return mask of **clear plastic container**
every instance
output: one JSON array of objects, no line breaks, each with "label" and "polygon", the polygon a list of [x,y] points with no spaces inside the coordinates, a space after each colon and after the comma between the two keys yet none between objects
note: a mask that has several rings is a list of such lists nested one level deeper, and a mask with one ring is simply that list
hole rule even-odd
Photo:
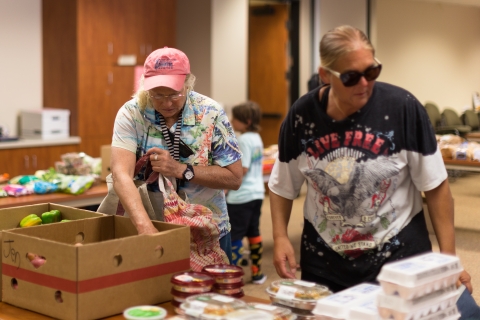
[{"label": "clear plastic container", "polygon": [[171,282],[174,286],[173,285],[173,289],[179,292],[194,293],[205,293],[211,291],[212,286],[216,280],[207,274],[196,272],[183,272],[172,275]]},{"label": "clear plastic container", "polygon": [[163,308],[155,306],[143,305],[145,306],[137,306],[129,308],[124,311],[123,316],[128,320],[158,320],[165,319],[167,315],[167,311]]},{"label": "clear plastic container", "polygon": [[463,268],[460,263],[459,258],[455,256],[432,252],[401,260],[396,262],[385,264],[382,268],[377,278],[386,294],[391,295],[395,294],[405,299],[410,300],[440,289],[448,287],[456,283]]},{"label": "clear plastic container", "polygon": [[450,286],[452,287],[445,288],[411,300],[406,300],[396,295],[388,295],[382,292],[377,295],[377,306],[381,317],[389,319],[402,320],[423,318],[455,306],[460,294],[455,285]]},{"label": "clear plastic container", "polygon": [[182,314],[200,319],[214,319],[219,320],[224,318],[224,316],[236,310],[248,306],[245,302],[239,299],[214,293],[209,293],[207,294],[200,294],[187,298],[185,302],[180,305],[181,313]]},{"label": "clear plastic container", "polygon": [[293,314],[292,310],[287,308],[273,305],[257,303],[249,303],[248,306],[251,309],[263,311],[268,313],[272,315],[274,320],[293,320],[297,317]]},{"label": "clear plastic container", "polygon": [[382,291],[381,286],[367,283],[363,283],[353,287],[343,290],[321,300],[319,300],[312,312],[321,320],[330,320],[351,319],[350,314],[350,309],[369,300],[373,302],[376,300],[376,296]]},{"label": "clear plastic container", "polygon": [[315,283],[292,279],[283,279],[272,282],[266,291],[273,303],[279,304],[305,310],[313,310],[318,300],[331,295],[331,293],[326,286],[320,285]]},{"label": "clear plastic container", "polygon": [[237,283],[242,281],[242,276],[245,274],[242,268],[234,265],[218,264],[214,265],[208,265],[203,268],[202,271],[211,276],[215,279],[216,283],[221,284],[226,284]]}]

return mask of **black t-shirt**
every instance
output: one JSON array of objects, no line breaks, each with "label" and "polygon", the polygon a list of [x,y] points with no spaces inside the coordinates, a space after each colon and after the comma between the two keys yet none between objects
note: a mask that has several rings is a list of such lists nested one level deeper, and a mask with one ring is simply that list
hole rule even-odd
[{"label": "black t-shirt", "polygon": [[422,212],[422,201],[420,191],[430,190],[438,186],[447,176],[431,125],[425,110],[416,98],[406,90],[385,83],[377,82],[369,100],[363,108],[341,121],[336,121],[327,115],[328,95],[330,88],[326,89],[320,101],[318,97],[318,90],[313,90],[295,102],[282,125],[279,141],[279,160],[273,169],[269,184],[271,191],[288,199],[293,199],[297,196],[303,182],[307,182],[307,194],[304,209],[305,225],[302,237],[301,260],[301,269],[349,287],[360,282],[374,280],[381,267],[386,261],[398,259],[429,250],[431,246]]}]

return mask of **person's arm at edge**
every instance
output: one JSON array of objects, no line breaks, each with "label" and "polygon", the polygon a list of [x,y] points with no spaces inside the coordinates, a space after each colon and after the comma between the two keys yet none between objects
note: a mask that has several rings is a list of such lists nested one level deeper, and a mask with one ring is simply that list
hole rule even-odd
[{"label": "person's arm at edge", "polygon": [[288,224],[290,219],[293,202],[294,201],[280,196],[271,191],[269,193],[271,214],[274,245],[274,265],[278,275],[284,278],[295,278],[295,273],[298,267],[295,257],[294,249],[288,237]]},{"label": "person's arm at edge", "polygon": [[[235,162],[224,167],[221,167],[217,165],[205,166],[193,166],[194,177],[191,181],[199,185],[214,189],[223,189],[236,190],[240,187],[242,180],[242,172],[243,172],[241,160],[240,159]],[[157,171],[165,176],[171,176],[179,179],[183,179],[183,173],[186,169],[187,165],[174,160],[168,152],[157,147],[153,147],[146,152],[149,154],[153,170]]]},{"label": "person's arm at edge", "polygon": [[[429,213],[439,246],[441,253],[456,255],[455,242],[454,211],[454,205],[452,195],[449,186],[448,179],[445,179],[439,186],[431,190],[424,192]],[[470,293],[473,291],[470,275],[464,270],[461,275],[459,281],[466,286]]]},{"label": "person's arm at edge", "polygon": [[158,231],[153,225],[144,207],[138,191],[133,181],[134,170],[136,162],[136,157],[134,153],[128,150],[116,147],[111,147],[111,167],[113,182],[113,187],[120,200],[122,205],[129,214],[131,220],[138,232],[138,234],[152,234],[158,232]]},{"label": "person's arm at edge", "polygon": [[[193,166],[194,171],[195,175],[191,181],[197,184],[211,188],[216,189],[238,190],[241,185],[244,173],[244,169],[246,169],[242,167],[241,159],[229,165],[224,167],[216,165],[208,166]],[[186,165],[181,165],[186,168]]]}]

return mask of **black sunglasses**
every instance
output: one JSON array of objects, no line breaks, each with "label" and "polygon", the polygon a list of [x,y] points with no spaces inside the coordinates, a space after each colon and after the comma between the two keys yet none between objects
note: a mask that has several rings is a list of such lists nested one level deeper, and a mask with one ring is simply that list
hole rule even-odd
[{"label": "black sunglasses", "polygon": [[322,67],[325,69],[341,80],[341,81],[345,87],[350,87],[356,85],[360,80],[363,77],[368,81],[376,80],[379,76],[382,68],[380,61],[374,58],[377,63],[377,65],[369,67],[363,72],[353,71],[349,71],[341,74],[338,72],[325,67]]}]

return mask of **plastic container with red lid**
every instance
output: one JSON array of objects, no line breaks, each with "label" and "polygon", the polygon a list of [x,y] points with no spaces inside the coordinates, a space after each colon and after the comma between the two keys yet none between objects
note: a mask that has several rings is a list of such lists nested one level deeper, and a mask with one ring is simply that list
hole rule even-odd
[{"label": "plastic container with red lid", "polygon": [[216,264],[214,265],[208,265],[203,268],[202,271],[211,276],[215,278],[216,283],[236,283],[242,281],[242,276],[245,274],[242,268],[234,265],[220,264]]},{"label": "plastic container with red lid", "polygon": [[239,299],[245,296],[243,289],[241,289],[241,291],[237,293],[228,295],[230,297],[238,299]]},{"label": "plastic container with red lid", "polygon": [[229,295],[236,294],[242,291],[242,287],[244,286],[243,281],[234,283],[228,284],[221,283],[223,284],[221,284],[217,283],[213,285],[212,290],[214,292],[222,294]]},{"label": "plastic container with red lid", "polygon": [[173,289],[180,292],[195,293],[203,293],[211,291],[212,286],[215,282],[215,279],[209,275],[204,273],[194,272],[183,272],[172,275],[171,282],[174,286],[173,285]]},{"label": "plastic container with red lid", "polygon": [[171,290],[172,297],[173,295],[173,300],[171,301],[183,302],[189,297],[194,295],[198,293],[190,293],[178,291],[173,288]]}]

